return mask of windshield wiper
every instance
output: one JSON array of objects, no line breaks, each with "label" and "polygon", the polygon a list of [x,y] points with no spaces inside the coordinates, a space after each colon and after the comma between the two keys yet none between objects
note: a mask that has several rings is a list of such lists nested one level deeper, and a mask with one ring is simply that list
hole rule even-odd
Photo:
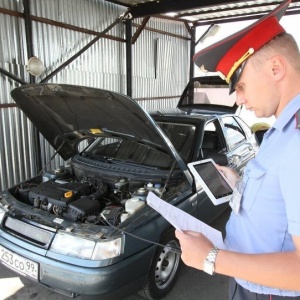
[{"label": "windshield wiper", "polygon": [[114,158],[107,158],[108,161],[115,164],[125,164],[131,166],[144,168],[154,170],[159,170],[159,168],[157,167],[151,166],[147,166],[142,164],[136,163],[126,160],[121,160]]},{"label": "windshield wiper", "polygon": [[109,157],[101,156],[94,154],[90,152],[84,151],[83,151],[79,154],[82,156],[93,159],[100,161],[104,163],[111,163],[111,158]]}]

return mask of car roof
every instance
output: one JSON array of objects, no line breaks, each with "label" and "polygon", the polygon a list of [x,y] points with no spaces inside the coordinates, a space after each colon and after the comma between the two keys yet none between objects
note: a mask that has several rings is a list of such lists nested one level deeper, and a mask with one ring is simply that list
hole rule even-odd
[{"label": "car roof", "polygon": [[205,112],[204,112],[200,109],[195,108],[189,109],[183,109],[174,108],[170,109],[164,109],[152,110],[148,111],[148,112],[155,121],[170,120],[172,120],[178,122],[189,122],[197,124],[198,123],[207,123],[207,122],[218,118],[220,115],[225,116],[236,116],[235,114],[231,113],[220,112],[218,111],[216,112],[212,110],[211,111],[205,110]]},{"label": "car roof", "polygon": [[215,119],[217,115],[213,114],[205,114],[193,112],[188,112],[183,110],[175,109],[166,109],[162,110],[148,111],[152,117],[156,120],[161,119],[169,119],[186,121],[188,120],[191,122],[198,123],[202,123],[207,121],[208,120]]}]

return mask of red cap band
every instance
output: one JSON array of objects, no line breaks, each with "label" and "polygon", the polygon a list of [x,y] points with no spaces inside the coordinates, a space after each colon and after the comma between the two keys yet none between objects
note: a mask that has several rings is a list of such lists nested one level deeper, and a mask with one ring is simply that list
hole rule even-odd
[{"label": "red cap band", "polygon": [[[286,31],[279,23],[276,17],[272,17],[267,19],[262,22],[255,27],[244,36],[236,43],[230,49],[221,59],[216,66],[216,70],[221,72],[226,78],[234,65],[235,69],[237,69],[243,61],[240,61],[240,63],[235,65],[247,52],[250,48],[254,48],[254,52],[258,50],[268,42],[281,33]],[[227,79],[230,80],[230,78]]]}]

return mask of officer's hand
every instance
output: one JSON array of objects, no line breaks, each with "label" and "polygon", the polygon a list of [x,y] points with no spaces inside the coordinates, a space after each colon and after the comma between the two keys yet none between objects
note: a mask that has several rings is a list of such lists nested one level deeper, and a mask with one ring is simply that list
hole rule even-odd
[{"label": "officer's hand", "polygon": [[209,239],[208,239],[202,234],[197,232],[191,231],[186,231],[182,232],[176,229],[175,234],[178,239],[180,243],[182,254],[181,258],[186,265],[192,267],[202,270],[203,268],[203,263],[207,256],[209,252],[214,246]]},{"label": "officer's hand", "polygon": [[240,180],[240,177],[236,171],[228,167],[224,166],[216,165],[217,169],[223,173],[233,188],[234,187],[235,187],[237,181]]}]

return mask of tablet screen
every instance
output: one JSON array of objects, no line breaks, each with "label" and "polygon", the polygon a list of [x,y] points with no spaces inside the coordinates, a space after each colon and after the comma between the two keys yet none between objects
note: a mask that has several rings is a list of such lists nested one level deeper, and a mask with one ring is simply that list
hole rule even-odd
[{"label": "tablet screen", "polygon": [[210,190],[216,199],[218,199],[231,194],[233,192],[231,188],[216,168],[213,163],[208,161],[209,162],[202,163],[198,165],[196,164],[195,163],[194,167]]}]

